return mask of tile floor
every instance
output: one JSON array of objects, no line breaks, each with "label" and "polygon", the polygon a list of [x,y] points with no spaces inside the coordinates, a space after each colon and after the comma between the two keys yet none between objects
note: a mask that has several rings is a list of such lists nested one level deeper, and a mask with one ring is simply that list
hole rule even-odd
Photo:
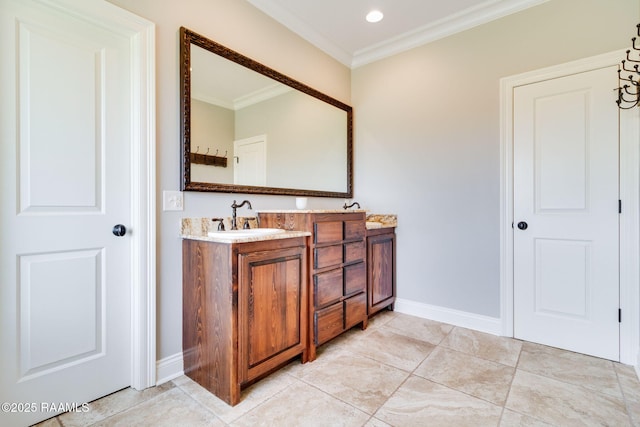
[{"label": "tile floor", "polygon": [[88,413],[68,413],[44,422],[41,426],[306,426],[475,426],[640,426],[640,382],[633,368],[613,362],[512,339],[499,337],[393,312],[383,312],[372,319],[366,331],[355,329],[321,347],[316,361],[303,365],[295,361],[244,391],[241,403],[234,407],[228,406],[184,375],[158,387],[141,391],[126,389],[91,403]]}]

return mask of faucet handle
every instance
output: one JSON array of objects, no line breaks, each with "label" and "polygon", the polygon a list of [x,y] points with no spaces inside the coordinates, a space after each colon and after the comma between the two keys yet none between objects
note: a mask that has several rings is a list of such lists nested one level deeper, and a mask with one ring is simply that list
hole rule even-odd
[{"label": "faucet handle", "polygon": [[214,222],[217,221],[219,222],[217,230],[220,231],[225,231],[224,220],[223,218],[212,218],[213,223]]},{"label": "faucet handle", "polygon": [[250,219],[246,218],[244,223],[243,225],[243,229],[250,229],[250,225],[249,220]]}]

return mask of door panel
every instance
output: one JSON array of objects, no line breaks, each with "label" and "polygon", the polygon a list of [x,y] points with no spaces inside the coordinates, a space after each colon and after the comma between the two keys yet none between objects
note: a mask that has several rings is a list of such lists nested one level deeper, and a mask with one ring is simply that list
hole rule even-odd
[{"label": "door panel", "polygon": [[233,164],[234,176],[234,184],[239,185],[243,185],[262,186],[267,185],[266,170],[266,135],[265,135],[234,141],[234,160]]},{"label": "door panel", "polygon": [[529,227],[514,227],[514,335],[518,338],[619,361],[619,325],[618,321],[619,293],[618,249],[619,232],[618,192],[618,112],[611,88],[615,86],[616,68],[610,67],[517,87],[514,91],[514,225],[525,221]]},{"label": "door panel", "polygon": [[536,250],[534,263],[536,267],[535,278],[535,312],[541,314],[546,314],[564,317],[588,319],[588,307],[590,288],[589,278],[592,267],[590,259],[590,252],[591,242],[554,239],[535,239]]},{"label": "door panel", "polygon": [[[104,351],[104,345],[101,338],[104,334],[104,325],[101,314],[104,310],[102,270],[104,252],[100,250],[89,250],[58,253],[23,255],[19,257],[20,267],[20,317],[18,327],[20,334],[20,372],[23,380],[35,375],[44,375],[54,370],[62,369],[65,365],[81,363]],[[73,339],[61,339],[59,335],[51,331],[63,331],[72,332]]]},{"label": "door panel", "polygon": [[77,43],[71,34],[52,34],[47,30],[20,22],[19,27],[19,75],[20,87],[18,101],[20,105],[20,196],[22,212],[95,209],[101,201],[98,192],[102,187],[99,156],[102,151],[101,129],[97,126],[102,123],[103,99],[101,92],[106,77],[104,68],[105,52],[97,46],[85,43]]},{"label": "door panel", "polygon": [[534,140],[535,150],[535,167],[536,213],[582,210],[586,209],[586,198],[588,187],[586,163],[589,147],[586,129],[589,125],[585,107],[588,103],[588,93],[582,89],[578,91],[547,96],[537,99],[535,107],[536,121],[534,131],[536,135]]}]

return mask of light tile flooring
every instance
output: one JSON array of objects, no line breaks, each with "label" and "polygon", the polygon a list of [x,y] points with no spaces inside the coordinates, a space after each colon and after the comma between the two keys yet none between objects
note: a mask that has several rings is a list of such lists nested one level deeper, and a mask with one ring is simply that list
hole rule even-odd
[{"label": "light tile flooring", "polygon": [[499,337],[392,312],[382,312],[371,320],[367,331],[355,329],[320,348],[317,360],[303,365],[295,361],[244,391],[239,405],[230,407],[185,376],[142,392],[126,389],[91,403],[88,413],[68,413],[41,423],[47,426],[306,426],[362,426],[371,427],[394,426],[640,426],[640,383],[633,367],[518,340]]}]

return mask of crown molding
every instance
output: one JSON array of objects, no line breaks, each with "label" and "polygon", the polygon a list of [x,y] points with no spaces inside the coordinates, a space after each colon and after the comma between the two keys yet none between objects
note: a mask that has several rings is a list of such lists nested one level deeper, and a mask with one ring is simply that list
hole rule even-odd
[{"label": "crown molding", "polygon": [[284,94],[293,91],[293,88],[282,84],[277,83],[265,88],[257,90],[251,93],[235,99],[234,102],[234,110],[238,110]]},{"label": "crown molding", "polygon": [[239,97],[230,101],[225,100],[211,96],[203,92],[198,92],[192,91],[190,98],[230,110],[237,111],[244,108],[258,103],[284,94],[293,91],[291,87],[278,83],[274,84]]},{"label": "crown molding", "polygon": [[314,30],[306,23],[275,2],[270,0],[246,0],[251,4],[301,37],[329,55],[350,68],[352,60],[352,55]]},{"label": "crown molding", "polygon": [[428,43],[472,28],[520,11],[548,2],[550,0],[490,0],[475,7],[469,8],[457,13],[414,30],[355,52],[352,59],[351,68],[353,69]]},{"label": "crown molding", "polygon": [[549,1],[550,0],[489,0],[478,5],[419,28],[357,51],[352,55],[314,30],[306,23],[272,0],[247,0],[251,4],[301,37],[343,64],[353,69],[451,35]]}]

